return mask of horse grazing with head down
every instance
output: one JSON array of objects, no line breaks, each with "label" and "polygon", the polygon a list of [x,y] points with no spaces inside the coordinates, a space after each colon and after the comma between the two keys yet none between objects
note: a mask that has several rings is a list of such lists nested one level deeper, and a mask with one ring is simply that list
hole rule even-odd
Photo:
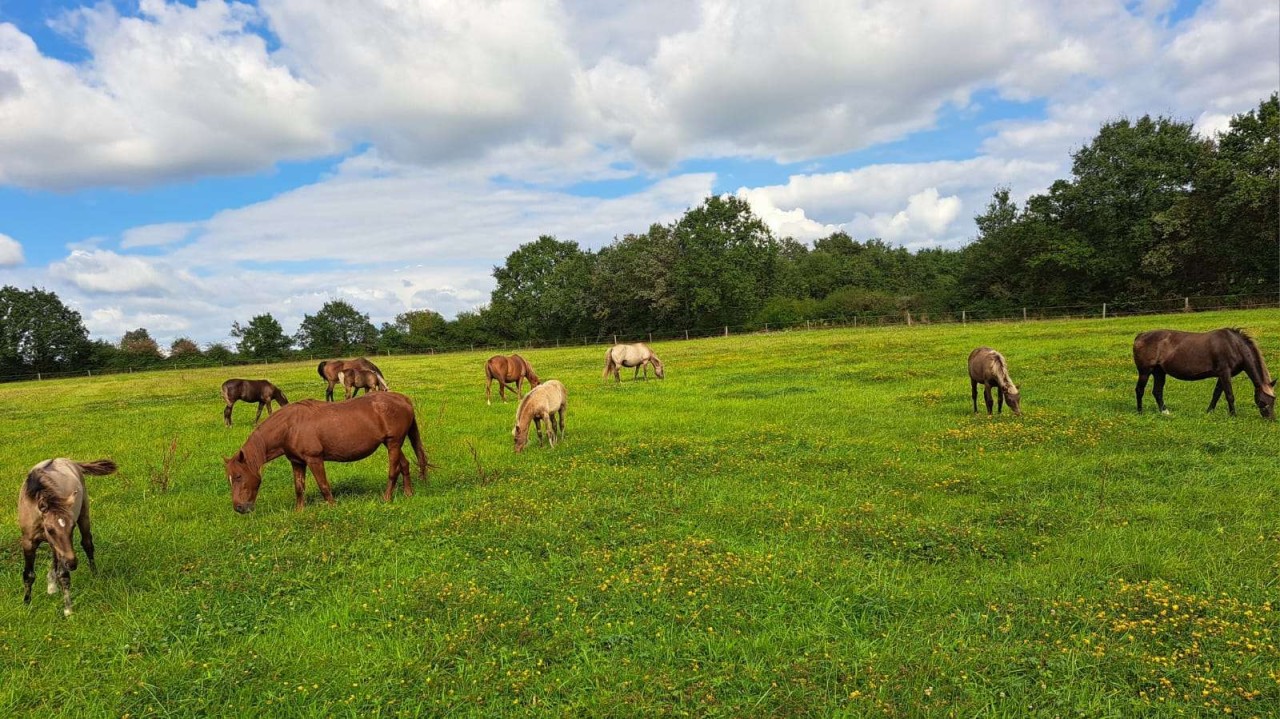
[{"label": "horse grazing with head down", "polygon": [[513,388],[507,383],[514,383],[514,389],[519,399],[523,399],[522,381],[528,379],[531,389],[540,385],[540,380],[527,360],[518,354],[513,354],[509,356],[496,355],[488,359],[485,366],[486,386],[486,404],[491,405],[491,388],[494,380],[498,381],[501,401],[505,403],[505,391]]},{"label": "horse grazing with head down", "polygon": [[420,477],[425,480],[429,465],[420,435],[412,401],[404,395],[390,392],[375,392],[336,405],[312,400],[302,400],[283,408],[255,429],[235,455],[224,459],[234,510],[244,514],[253,510],[261,482],[263,465],[282,456],[288,459],[293,469],[296,498],[295,510],[303,510],[306,471],[310,469],[326,502],[333,504],[334,500],[324,467],[324,461],[352,462],[369,457],[381,445],[388,449],[388,483],[383,499],[390,502],[399,478],[405,497],[413,494],[410,465],[402,450],[405,440],[410,441],[416,454]]},{"label": "horse grazing with head down", "polygon": [[273,401],[282,407],[290,403],[284,393],[267,380],[230,379],[223,383],[221,391],[226,405],[224,409],[224,420],[227,427],[232,426],[231,416],[234,404],[239,401],[258,404],[258,411],[252,424],[257,424],[265,407],[269,417],[272,412],[271,405]]},{"label": "horse grazing with head down", "polygon": [[637,343],[635,344],[618,344],[613,346],[607,351],[604,372],[601,378],[607,378],[610,374],[614,375],[616,382],[620,382],[620,369],[624,367],[631,368],[636,368],[633,374],[633,380],[644,370],[644,377],[647,381],[647,370],[649,365],[653,366],[657,378],[664,379],[664,371],[662,362],[645,343]]},{"label": "horse grazing with head down", "polygon": [[73,547],[74,531],[79,527],[81,544],[89,561],[91,571],[97,573],[90,521],[88,496],[83,478],[84,474],[101,476],[116,473],[117,465],[109,459],[101,459],[94,462],[80,463],[64,458],[45,460],[29,471],[18,498],[18,519],[21,532],[21,544],[24,557],[24,603],[29,603],[35,576],[34,565],[36,550],[41,541],[50,543],[54,555],[47,577],[47,592],[52,595],[61,587],[64,595],[64,616],[71,615],[70,573],[79,564]]},{"label": "horse grazing with head down", "polygon": [[982,384],[985,404],[989,417],[992,413],[992,403],[991,389],[996,387],[998,398],[998,412],[1002,412],[1003,407],[1006,402],[1015,416],[1020,416],[1020,392],[1009,376],[1006,361],[1001,353],[988,347],[979,347],[972,351],[968,359],[968,369],[970,378],[974,413],[978,413],[977,396],[977,387]]},{"label": "horse grazing with head down", "polygon": [[372,391],[388,391],[388,388],[380,374],[371,370],[355,368],[346,368],[338,373],[338,379],[344,389],[344,400],[349,399],[358,394],[361,389],[365,390],[366,394]]},{"label": "horse grazing with head down", "polygon": [[1142,401],[1149,375],[1154,377],[1153,395],[1161,412],[1167,412],[1163,398],[1163,388],[1167,375],[1184,380],[1217,379],[1208,411],[1214,410],[1221,396],[1225,393],[1230,415],[1236,415],[1232,382],[1232,377],[1244,371],[1255,387],[1254,400],[1263,418],[1275,420],[1276,381],[1271,378],[1256,341],[1240,329],[1226,328],[1203,333],[1168,330],[1155,330],[1141,333],[1134,338],[1133,355],[1139,377],[1135,389],[1138,413],[1142,411]]},{"label": "horse grazing with head down", "polygon": [[520,402],[516,410],[515,425],[513,429],[514,449],[516,453],[522,452],[528,441],[529,426],[531,421],[536,427],[539,444],[543,441],[542,424],[544,420],[548,423],[547,434],[552,449],[558,439],[563,437],[564,430],[564,412],[567,405],[567,391],[562,383],[557,380],[550,380],[530,391]]},{"label": "horse grazing with head down", "polygon": [[341,382],[339,375],[344,369],[357,369],[368,370],[376,373],[385,389],[386,382],[380,369],[366,358],[362,357],[351,360],[330,360],[320,362],[317,369],[320,377],[327,383],[326,394],[326,401],[334,401],[334,386]]}]

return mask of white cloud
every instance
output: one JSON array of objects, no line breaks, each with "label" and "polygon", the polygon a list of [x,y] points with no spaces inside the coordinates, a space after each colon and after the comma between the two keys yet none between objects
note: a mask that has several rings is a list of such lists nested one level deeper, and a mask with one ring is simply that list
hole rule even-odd
[{"label": "white cloud", "polygon": [[72,251],[66,259],[50,265],[49,270],[52,275],[66,280],[76,287],[86,292],[115,294],[124,293],[152,293],[164,290],[171,286],[163,271],[156,269],[154,261],[134,256],[121,255],[109,250],[77,250]]},{"label": "white cloud", "polygon": [[4,267],[21,265],[24,261],[24,255],[22,245],[11,237],[0,232],[0,267]]},{"label": "white cloud", "polygon": [[162,246],[177,243],[187,238],[196,227],[196,223],[183,222],[179,223],[162,223],[132,228],[123,233],[120,246],[126,249],[140,247]]}]

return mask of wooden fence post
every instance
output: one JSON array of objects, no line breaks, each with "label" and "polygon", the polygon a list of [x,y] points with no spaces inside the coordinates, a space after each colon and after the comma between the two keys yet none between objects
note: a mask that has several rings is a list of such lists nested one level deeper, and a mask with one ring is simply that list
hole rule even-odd
[{"label": "wooden fence post", "polygon": [[1103,302],[1102,307],[1102,318],[1106,320],[1107,312],[1107,304]]},{"label": "wooden fence post", "polygon": [[1022,307],[1023,320],[1026,321],[1027,319],[1027,309],[1025,306],[1023,309]]},{"label": "wooden fence post", "polygon": [[962,324],[967,324],[967,312],[964,310],[962,310]]},{"label": "wooden fence post", "polygon": [[905,314],[906,314],[907,324],[908,326],[912,326],[912,319],[911,314],[909,310],[907,310]]},{"label": "wooden fence post", "polygon": [[1189,302],[1189,297],[1184,297],[1184,312],[1188,312],[1191,310]]},{"label": "wooden fence post", "polygon": [[689,340],[689,332],[687,328],[684,332],[684,336],[685,340]]},{"label": "wooden fence post", "polygon": [[726,325],[724,328],[724,336],[727,337],[729,336],[729,327]]},{"label": "wooden fence post", "polygon": [[651,344],[653,341],[653,339],[652,332],[649,332],[648,335],[648,340]]},{"label": "wooden fence post", "polygon": [[613,343],[616,344],[617,344],[617,337],[616,333],[614,334],[613,335]]}]

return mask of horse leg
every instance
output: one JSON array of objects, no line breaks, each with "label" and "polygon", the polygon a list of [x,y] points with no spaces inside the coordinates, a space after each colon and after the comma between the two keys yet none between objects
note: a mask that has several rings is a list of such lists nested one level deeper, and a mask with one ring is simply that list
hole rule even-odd
[{"label": "horse leg", "polygon": [[1215,386],[1210,403],[1206,411],[1208,413],[1213,412],[1223,392],[1223,384],[1221,379],[1216,381]]},{"label": "horse leg", "polygon": [[983,390],[985,405],[989,416],[992,416],[993,402],[991,394],[991,386],[983,384]]},{"label": "horse leg", "polygon": [[232,416],[233,406],[234,402],[228,402],[224,410],[224,422],[227,427],[232,427]]},{"label": "horse leg", "polygon": [[388,483],[383,496],[384,502],[388,502],[392,501],[397,481],[401,473],[401,465],[404,458],[401,448],[394,440],[386,442],[388,453]]},{"label": "horse leg", "polygon": [[58,574],[60,567],[57,558],[56,552],[52,556],[50,567],[47,573],[47,582],[46,593],[53,596],[57,591]]},{"label": "horse leg", "polygon": [[486,396],[486,404],[491,406],[491,389],[493,378],[489,376],[486,381],[486,386],[485,390]]},{"label": "horse leg", "polygon": [[303,463],[291,461],[294,478],[295,496],[295,511],[302,511],[305,505],[304,494],[305,496],[305,483],[306,465]]},{"label": "horse leg", "polygon": [[92,537],[89,510],[89,504],[86,496],[82,509],[80,517],[76,523],[81,535],[81,545],[85,553],[89,563],[90,570],[93,574],[97,573],[95,558],[95,548]]},{"label": "horse leg", "polygon": [[1228,406],[1229,414],[1234,417],[1236,414],[1234,399],[1234,394],[1231,381],[1230,374],[1226,374],[1221,377],[1219,381],[1223,388]]},{"label": "horse leg", "polygon": [[261,415],[263,411],[265,405],[261,402],[258,403],[258,408],[253,424],[256,425],[260,422]]},{"label": "horse leg", "polygon": [[[639,365],[634,368],[633,375],[633,381],[639,377],[640,371],[642,365]],[[647,370],[646,372],[646,380],[647,378]]]},{"label": "horse leg", "polygon": [[1167,375],[1164,371],[1157,368],[1153,373],[1154,377],[1154,381],[1152,391],[1153,396],[1156,400],[1159,411],[1163,413],[1167,412],[1166,406],[1163,400],[1163,389]]},{"label": "horse leg", "polygon": [[66,566],[60,564],[60,570],[57,576],[59,584],[63,593],[64,603],[63,616],[69,616],[72,614],[71,587],[71,572]]},{"label": "horse leg", "polygon": [[1002,387],[997,386],[996,390],[997,400],[997,412],[1002,414],[1002,410],[1004,402],[1004,397],[1005,393]]},{"label": "horse leg", "polygon": [[1138,413],[1142,413],[1142,408],[1143,398],[1150,373],[1149,370],[1139,369],[1139,377],[1135,389],[1137,408]]},{"label": "horse leg", "polygon": [[316,460],[307,464],[315,479],[323,497],[326,502],[331,505],[335,503],[330,484],[325,473],[323,460]]},{"label": "horse leg", "polygon": [[35,578],[35,571],[34,566],[36,551],[36,542],[28,540],[24,538],[21,542],[24,560],[23,578],[24,586],[24,604],[29,604],[31,599],[32,588]]},{"label": "horse leg", "polygon": [[562,407],[558,410],[559,428],[559,432],[562,437],[564,433],[564,408]]},{"label": "horse leg", "polygon": [[334,401],[334,391],[335,383],[326,379],[327,385],[325,396],[326,401],[330,402]]},{"label": "horse leg", "polygon": [[400,463],[398,468],[402,479],[402,491],[405,497],[409,497],[413,496],[414,492],[412,483],[410,463],[403,451],[403,444],[404,440],[402,438],[401,443]]},{"label": "horse leg", "polygon": [[500,398],[501,402],[505,403],[505,396],[506,384],[505,379],[499,377],[498,381],[499,385],[499,390]]},{"label": "horse leg", "polygon": [[539,446],[543,445],[543,440],[542,421],[540,416],[535,416],[533,419],[535,426],[536,433],[539,441]]}]

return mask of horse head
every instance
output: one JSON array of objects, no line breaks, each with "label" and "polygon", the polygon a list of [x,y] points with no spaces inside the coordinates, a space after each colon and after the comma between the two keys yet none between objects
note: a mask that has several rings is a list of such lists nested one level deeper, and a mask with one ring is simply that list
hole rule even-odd
[{"label": "horse head", "polygon": [[261,481],[261,471],[260,467],[255,468],[248,463],[243,450],[239,450],[236,454],[228,458],[223,458],[229,483],[231,488],[233,507],[238,513],[247,513],[253,511]]},{"label": "horse head", "polygon": [[78,563],[71,536],[76,524],[65,508],[74,504],[77,493],[72,493],[69,497],[62,499],[55,499],[43,494],[37,502],[37,508],[40,513],[40,521],[45,538],[52,548],[56,558],[67,570],[74,570]]},{"label": "horse head", "polygon": [[1258,407],[1263,418],[1272,420],[1276,420],[1275,411],[1276,396],[1275,392],[1276,380],[1273,380],[1269,383],[1264,382],[1258,385],[1255,391],[1255,402]]},{"label": "horse head", "polygon": [[651,362],[655,372],[655,376],[659,379],[665,379],[664,369],[662,362],[658,359],[656,355],[651,355]]}]

